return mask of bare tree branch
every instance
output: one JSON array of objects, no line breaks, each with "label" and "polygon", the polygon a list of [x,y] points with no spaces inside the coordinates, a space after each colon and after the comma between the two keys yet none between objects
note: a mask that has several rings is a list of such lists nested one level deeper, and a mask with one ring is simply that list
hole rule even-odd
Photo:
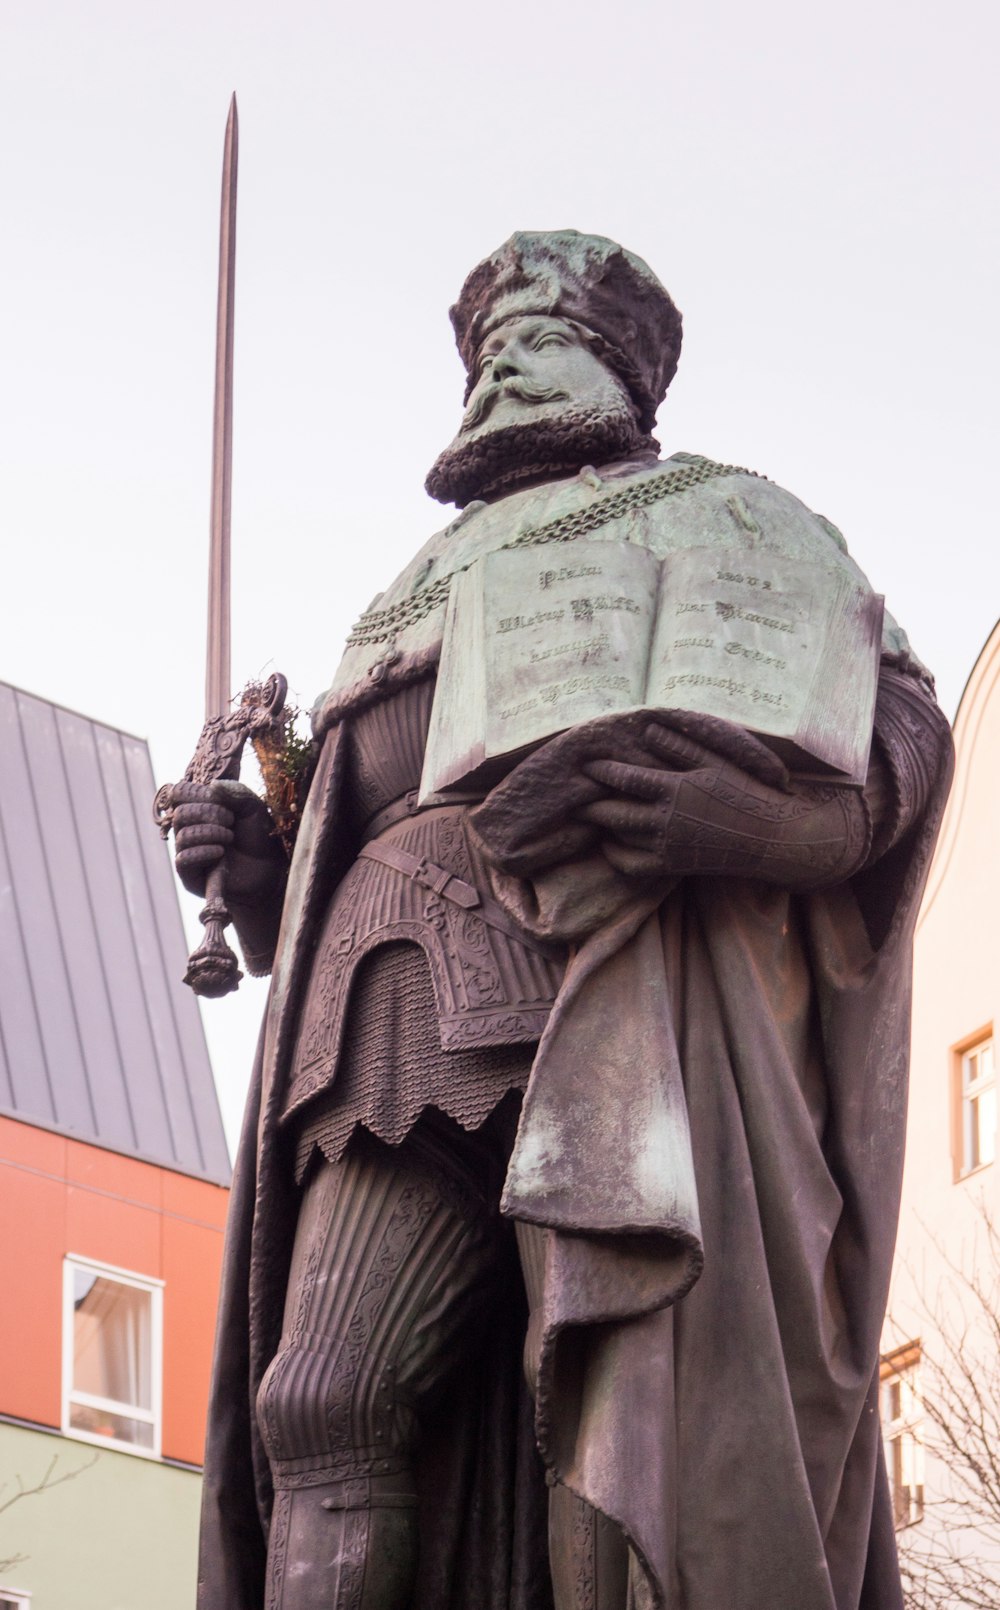
[{"label": "bare tree branch", "polygon": [[[980,1203],[977,1233],[971,1251],[959,1260],[952,1256],[933,1233],[927,1232],[945,1270],[934,1291],[910,1265],[908,1271],[916,1293],[915,1313],[922,1331],[918,1401],[923,1413],[925,1447],[943,1481],[943,1490],[926,1504],[922,1521],[899,1532],[898,1541],[907,1610],[996,1610],[1000,1600],[1000,1230],[985,1203]],[[892,1325],[902,1336],[909,1330],[894,1317]]]},{"label": "bare tree branch", "polygon": [[[54,1455],[40,1480],[31,1485],[26,1485],[19,1473],[13,1479],[17,1489],[4,1498],[4,1496],[11,1484],[7,1482],[0,1485],[0,1515],[23,1499],[40,1495],[76,1478],[94,1466],[100,1458],[100,1452],[96,1450],[92,1456],[74,1469],[55,1474],[60,1455]],[[5,1574],[28,1559],[28,1555],[16,1554],[6,1558],[0,1558],[0,1574]]]}]

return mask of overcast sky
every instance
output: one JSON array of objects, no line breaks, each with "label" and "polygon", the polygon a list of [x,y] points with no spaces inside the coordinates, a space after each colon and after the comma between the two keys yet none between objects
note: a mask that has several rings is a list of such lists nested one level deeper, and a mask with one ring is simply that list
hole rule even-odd
[{"label": "overcast sky", "polygon": [[[686,314],[685,354],[659,420],[664,451],[693,450],[768,474],[834,521],[938,678],[949,715],[1000,608],[995,472],[998,414],[996,8],[980,0],[952,4],[711,0],[562,4],[548,0],[379,6],[198,0],[5,0],[0,13],[0,177],[2,324],[0,678],[150,738],[158,780],[180,776],[201,728],[219,177],[228,97],[237,90],[241,122],[233,496],[234,686],[277,666],[305,706],[330,680],[351,622],[446,516],[421,490],[425,470],[457,426],[463,381],[446,314],[467,270],[517,228],[576,228],[613,236],[648,260]],[[234,1134],[262,992],[244,985],[239,997],[204,1009],[228,1128]]]}]

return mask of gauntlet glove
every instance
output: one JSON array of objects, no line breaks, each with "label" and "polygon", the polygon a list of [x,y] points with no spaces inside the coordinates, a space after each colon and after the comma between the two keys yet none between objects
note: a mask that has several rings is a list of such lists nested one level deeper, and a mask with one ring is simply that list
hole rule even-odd
[{"label": "gauntlet glove", "polygon": [[845,786],[766,781],[704,745],[665,726],[650,721],[641,738],[650,758],[648,766],[603,759],[584,762],[582,772],[609,791],[609,796],[577,807],[576,818],[601,831],[603,853],[614,868],[634,878],[706,874],[756,878],[794,888],[818,887],[847,879],[864,864],[871,846],[871,817],[862,791]]}]

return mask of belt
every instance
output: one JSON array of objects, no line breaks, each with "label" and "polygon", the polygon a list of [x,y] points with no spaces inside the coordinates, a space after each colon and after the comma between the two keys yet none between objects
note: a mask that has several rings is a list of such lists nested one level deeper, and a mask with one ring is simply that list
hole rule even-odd
[{"label": "belt", "polygon": [[365,823],[361,836],[363,845],[375,838],[399,821],[415,815],[417,811],[418,789],[412,789],[378,811]]},{"label": "belt", "polygon": [[414,882],[466,910],[473,910],[484,922],[549,960],[563,960],[564,948],[537,940],[523,931],[500,905],[481,895],[475,887],[425,857],[418,857],[394,845],[374,842],[361,846],[357,856],[391,867]]},{"label": "belt", "polygon": [[375,842],[361,847],[359,856],[390,866],[420,885],[466,909],[477,907],[482,904],[480,895],[474,887],[426,858],[415,856],[396,846]]}]

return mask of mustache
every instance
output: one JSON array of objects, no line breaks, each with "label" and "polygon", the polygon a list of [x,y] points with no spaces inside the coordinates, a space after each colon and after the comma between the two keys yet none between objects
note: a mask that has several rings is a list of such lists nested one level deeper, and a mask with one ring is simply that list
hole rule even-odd
[{"label": "mustache", "polygon": [[569,394],[561,388],[541,385],[523,376],[514,376],[494,383],[483,390],[470,404],[463,417],[459,434],[472,430],[489,416],[501,396],[513,397],[524,402],[539,404],[547,402],[569,400]]}]

